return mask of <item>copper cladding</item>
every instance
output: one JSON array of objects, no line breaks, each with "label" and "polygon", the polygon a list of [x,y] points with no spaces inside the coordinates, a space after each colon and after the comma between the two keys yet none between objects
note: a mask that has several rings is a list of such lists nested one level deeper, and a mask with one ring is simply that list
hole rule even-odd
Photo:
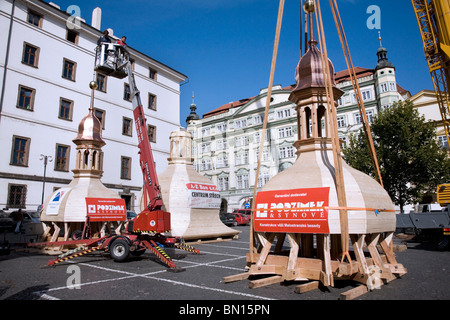
[{"label": "copper cladding", "polygon": [[78,133],[77,137],[73,140],[75,143],[85,141],[96,142],[98,145],[103,146],[106,144],[102,137],[102,127],[101,123],[98,119],[94,114],[93,109],[89,109],[89,113],[80,123],[78,129]]}]

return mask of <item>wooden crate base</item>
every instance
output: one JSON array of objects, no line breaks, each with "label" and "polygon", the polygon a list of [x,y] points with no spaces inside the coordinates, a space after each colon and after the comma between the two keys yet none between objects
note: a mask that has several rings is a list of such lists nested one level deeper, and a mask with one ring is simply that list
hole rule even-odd
[{"label": "wooden crate base", "polygon": [[[248,279],[250,288],[258,288],[288,281],[298,281],[307,282],[296,286],[295,292],[300,294],[317,289],[321,286],[328,287],[334,287],[335,281],[348,280],[361,284],[359,286],[341,294],[341,299],[345,300],[354,299],[366,293],[376,289],[380,289],[383,285],[400,277],[407,273],[407,269],[396,261],[392,247],[392,234],[383,235],[379,234],[367,235],[351,235],[353,250],[349,254],[346,261],[337,259],[331,260],[331,250],[332,244],[326,236],[317,242],[317,249],[302,248],[299,235],[289,235],[290,251],[281,251],[281,246],[275,245],[275,251],[271,252],[277,235],[267,234],[261,238],[260,247],[257,252],[248,252],[247,257],[248,272],[230,276],[222,279],[223,284]],[[300,256],[307,251],[308,257]],[[279,237],[283,242],[285,237]]]}]

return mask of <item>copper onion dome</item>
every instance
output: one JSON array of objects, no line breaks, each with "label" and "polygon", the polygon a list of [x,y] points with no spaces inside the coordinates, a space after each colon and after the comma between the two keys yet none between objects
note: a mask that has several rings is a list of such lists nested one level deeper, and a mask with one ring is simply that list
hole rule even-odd
[{"label": "copper onion dome", "polygon": [[[325,88],[326,84],[321,56],[322,54],[317,47],[317,42],[313,40],[309,42],[310,44],[308,51],[304,54],[299,63],[296,69],[295,76],[297,84],[293,91],[298,91],[304,89],[317,87],[321,88]],[[332,60],[328,60],[332,83],[333,87],[335,85],[334,72],[334,67],[331,61]]]},{"label": "copper onion dome", "polygon": [[101,123],[95,115],[94,111],[91,107],[87,116],[83,118],[78,127],[78,135],[73,141],[76,145],[85,142],[90,142],[96,144],[101,147],[106,144],[102,137],[102,127]]}]

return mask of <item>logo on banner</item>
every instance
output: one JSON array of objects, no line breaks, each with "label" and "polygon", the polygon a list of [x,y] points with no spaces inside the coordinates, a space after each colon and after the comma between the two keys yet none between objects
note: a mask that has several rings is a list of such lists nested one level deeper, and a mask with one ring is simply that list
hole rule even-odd
[{"label": "logo on banner", "polygon": [[96,221],[100,222],[105,221],[126,221],[126,207],[124,199],[112,199],[90,198],[85,198],[86,202],[87,210],[87,215],[91,221],[95,222]]},{"label": "logo on banner", "polygon": [[54,195],[50,200],[47,206],[46,210],[46,214],[49,215],[58,215],[60,207],[61,204],[63,200],[67,195],[71,189],[67,188],[60,188]]},{"label": "logo on banner", "polygon": [[300,233],[308,233],[329,234],[328,214],[329,196],[329,187],[325,188],[319,188],[282,190],[258,192],[256,199],[254,218],[255,224],[255,231],[260,232]]}]

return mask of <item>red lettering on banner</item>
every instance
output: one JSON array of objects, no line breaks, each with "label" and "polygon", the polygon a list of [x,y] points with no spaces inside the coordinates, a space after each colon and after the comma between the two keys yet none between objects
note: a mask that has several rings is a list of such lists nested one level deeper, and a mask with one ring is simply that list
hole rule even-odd
[{"label": "red lettering on banner", "polygon": [[86,202],[87,211],[87,215],[91,222],[119,221],[126,221],[126,205],[124,199],[116,199],[94,198],[85,198]]},{"label": "red lettering on banner", "polygon": [[328,214],[329,196],[330,187],[325,188],[316,188],[268,191],[258,192],[256,198],[255,211],[253,215],[254,221],[255,231],[260,232],[268,232],[322,234],[329,234]]}]

